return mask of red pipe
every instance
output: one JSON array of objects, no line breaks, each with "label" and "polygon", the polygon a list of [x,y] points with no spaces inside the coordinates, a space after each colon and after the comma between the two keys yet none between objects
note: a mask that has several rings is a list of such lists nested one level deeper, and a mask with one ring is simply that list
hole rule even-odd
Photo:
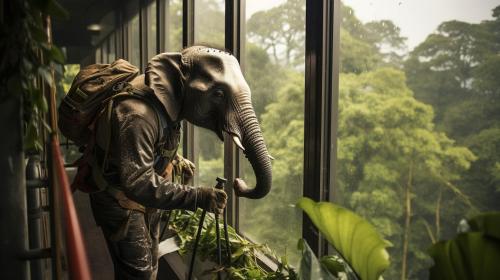
[{"label": "red pipe", "polygon": [[64,163],[61,154],[59,143],[56,137],[52,137],[51,144],[52,152],[53,166],[55,174],[54,178],[57,182],[54,187],[60,187],[63,204],[62,209],[64,213],[65,225],[67,257],[69,264],[69,278],[79,280],[90,280],[91,276],[86,252],[80,226],[78,219],[68,178],[64,168]]}]

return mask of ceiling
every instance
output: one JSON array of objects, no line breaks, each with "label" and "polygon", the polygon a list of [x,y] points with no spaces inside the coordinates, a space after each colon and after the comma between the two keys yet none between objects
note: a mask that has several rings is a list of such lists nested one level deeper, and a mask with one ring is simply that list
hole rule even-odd
[{"label": "ceiling", "polygon": [[125,1],[111,0],[57,0],[69,13],[69,18],[65,20],[54,19],[52,25],[52,31],[55,45],[66,49],[67,59],[68,64],[80,63],[84,58],[90,54],[93,49],[92,43],[98,37],[102,36],[99,31],[91,31],[86,28],[91,24],[99,24],[104,16],[121,7]]}]

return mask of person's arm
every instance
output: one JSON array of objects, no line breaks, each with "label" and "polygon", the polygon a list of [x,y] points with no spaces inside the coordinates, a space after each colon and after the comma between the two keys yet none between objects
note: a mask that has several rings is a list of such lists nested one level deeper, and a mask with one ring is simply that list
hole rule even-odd
[{"label": "person's arm", "polygon": [[163,209],[182,209],[195,210],[196,206],[212,211],[217,211],[225,206],[226,198],[226,194],[212,188],[195,188],[190,186],[182,185],[170,182],[155,172],[153,167],[154,159],[154,149],[158,136],[158,130],[157,126],[151,117],[151,112],[146,111],[142,110],[134,110],[134,112],[118,113],[113,118],[114,124],[117,129],[118,137],[114,137],[113,145],[118,145],[120,163],[119,170],[120,184],[123,186],[125,194],[131,199],[147,207]]}]

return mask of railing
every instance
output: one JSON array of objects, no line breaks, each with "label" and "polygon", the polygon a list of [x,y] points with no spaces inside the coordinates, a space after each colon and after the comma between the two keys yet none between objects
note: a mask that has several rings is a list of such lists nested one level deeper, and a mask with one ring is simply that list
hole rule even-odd
[{"label": "railing", "polygon": [[[54,221],[56,224],[64,222],[65,247],[69,268],[69,279],[83,279],[81,280],[91,279],[88,261],[81,230],[76,211],[70,186],[67,175],[64,168],[64,162],[61,154],[59,142],[56,136],[51,138],[51,152],[52,162],[51,166],[52,170],[51,174],[53,177],[52,184],[52,189],[54,193],[54,202],[60,206],[60,211],[62,211],[62,215],[55,215],[63,219],[59,221]],[[59,207],[55,207],[56,212]],[[60,228],[58,225],[56,228]]]},{"label": "railing", "polygon": [[[58,279],[64,278],[64,259],[67,259],[68,265],[68,279],[85,280],[91,280],[91,275],[84,242],[68,178],[64,166],[64,161],[61,153],[59,139],[57,131],[56,91],[54,70],[52,68],[52,83],[49,87],[49,103],[50,125],[53,131],[50,135],[49,152],[49,178],[51,194],[52,246],[53,278]],[[51,27],[50,17],[46,16],[46,29],[49,44],[52,44]],[[62,244],[62,240],[65,240],[65,244]]]}]

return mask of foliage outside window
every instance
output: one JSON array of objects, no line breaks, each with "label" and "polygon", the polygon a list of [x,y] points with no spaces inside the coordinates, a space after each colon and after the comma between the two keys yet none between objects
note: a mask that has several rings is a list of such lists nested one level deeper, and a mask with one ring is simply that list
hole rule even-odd
[{"label": "foliage outside window", "polygon": [[[304,70],[305,0],[287,0],[274,7],[261,2],[251,4],[247,2],[248,19],[246,24],[245,67],[245,74],[252,92],[252,102],[261,125],[265,140],[271,155],[277,159],[273,161],[273,185],[270,193],[261,200],[240,199],[239,221],[241,232],[256,242],[268,244],[281,255],[287,255],[292,265],[298,265],[299,252],[296,248],[297,241],[302,235],[302,212],[293,207],[302,195],[303,181],[304,125]],[[251,184],[255,183],[252,168],[248,161],[243,160],[242,165],[245,180]]]},{"label": "foliage outside window", "polygon": [[383,275],[387,279],[427,279],[431,262],[426,250],[435,242],[453,236],[460,220],[480,211],[499,209],[500,133],[500,85],[498,81],[500,65],[499,53],[500,7],[495,8],[492,19],[475,24],[458,21],[442,22],[437,29],[412,50],[408,52],[405,38],[401,36],[399,27],[389,20],[380,20],[363,23],[356,16],[355,10],[343,4],[340,37],[340,88],[338,142],[337,201],[371,221],[380,233],[394,245],[389,250],[392,260],[391,268]]},{"label": "foliage outside window", "polygon": [[[219,47],[224,46],[224,37],[225,25],[224,12],[225,8],[224,4],[224,0],[197,0],[195,3],[195,31],[194,36],[196,44],[205,44],[214,45]],[[197,164],[198,168],[198,184],[205,186],[213,186],[217,176],[223,176],[224,172],[224,147],[223,142],[211,131],[199,127],[195,127],[198,138],[198,154],[194,156],[198,160]]]},{"label": "foliage outside window", "polygon": [[182,0],[162,0],[166,2],[164,6],[165,10],[165,30],[164,45],[165,51],[171,52],[180,51],[182,48],[182,22],[183,18],[182,11],[182,7],[183,3]]}]

